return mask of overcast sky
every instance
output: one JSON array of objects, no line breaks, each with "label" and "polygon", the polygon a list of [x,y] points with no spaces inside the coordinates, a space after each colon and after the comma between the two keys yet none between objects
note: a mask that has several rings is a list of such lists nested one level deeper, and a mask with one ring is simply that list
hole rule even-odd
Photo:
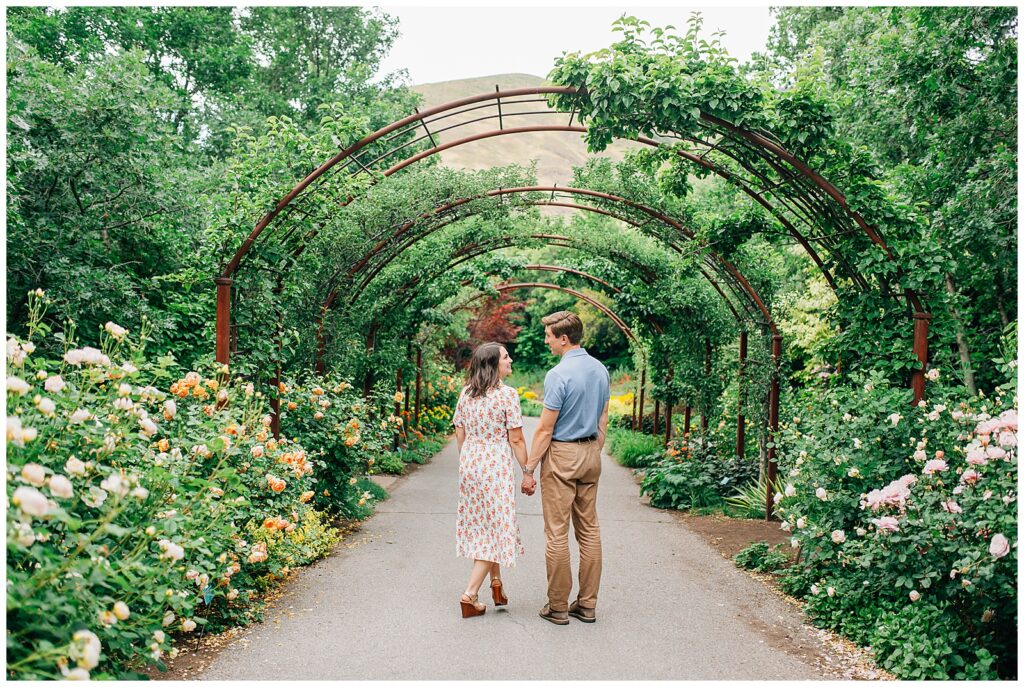
[{"label": "overcast sky", "polygon": [[400,36],[381,66],[384,73],[403,68],[408,70],[411,85],[507,73],[525,73],[543,77],[552,69],[555,58],[565,51],[592,51],[611,45],[621,34],[611,32],[611,23],[625,12],[650,22],[655,26],[673,25],[682,32],[692,11],[700,11],[704,17],[703,34],[706,38],[719,28],[726,32],[723,42],[730,54],[743,62],[755,51],[763,51],[772,21],[768,7],[629,7],[625,5],[596,7],[409,7],[381,5],[381,9],[399,20]]}]

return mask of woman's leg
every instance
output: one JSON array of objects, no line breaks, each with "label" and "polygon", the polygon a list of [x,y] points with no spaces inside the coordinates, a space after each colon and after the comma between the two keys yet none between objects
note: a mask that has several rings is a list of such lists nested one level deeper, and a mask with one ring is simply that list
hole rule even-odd
[{"label": "woman's leg", "polygon": [[496,579],[500,579],[500,564],[497,562],[492,562],[490,568],[490,578],[492,581]]},{"label": "woman's leg", "polygon": [[474,562],[468,584],[466,588],[465,594],[471,597],[479,592],[479,589],[488,573],[491,570],[492,562],[476,559]]}]

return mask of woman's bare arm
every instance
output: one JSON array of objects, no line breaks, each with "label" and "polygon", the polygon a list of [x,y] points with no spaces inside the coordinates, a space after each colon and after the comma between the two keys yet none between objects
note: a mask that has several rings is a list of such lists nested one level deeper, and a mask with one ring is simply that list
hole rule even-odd
[{"label": "woman's bare arm", "polygon": [[528,462],[527,449],[522,427],[508,429],[508,436],[509,442],[512,448],[517,461],[523,469]]},{"label": "woman's bare arm", "polygon": [[456,438],[458,450],[461,454],[462,446],[466,438],[466,432],[463,426],[456,426],[455,430],[455,434]]}]

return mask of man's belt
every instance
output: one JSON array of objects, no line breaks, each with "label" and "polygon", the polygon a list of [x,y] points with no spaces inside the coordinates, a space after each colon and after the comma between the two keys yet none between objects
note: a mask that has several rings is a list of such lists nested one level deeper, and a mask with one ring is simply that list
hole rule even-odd
[{"label": "man's belt", "polygon": [[594,434],[589,436],[575,439],[561,440],[553,439],[552,441],[559,443],[585,443],[597,440],[598,438],[598,434]]}]

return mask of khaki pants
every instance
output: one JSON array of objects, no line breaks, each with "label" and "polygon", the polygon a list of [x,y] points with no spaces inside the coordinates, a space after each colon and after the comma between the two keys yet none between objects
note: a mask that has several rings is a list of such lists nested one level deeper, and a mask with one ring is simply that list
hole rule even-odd
[{"label": "khaki pants", "polygon": [[554,611],[566,611],[572,584],[572,575],[568,542],[569,523],[571,518],[580,552],[579,587],[578,599],[581,607],[596,608],[602,566],[600,529],[596,508],[597,490],[601,469],[601,450],[598,440],[581,443],[552,441],[548,452],[541,466],[540,478],[546,546],[546,560],[549,608]]}]

